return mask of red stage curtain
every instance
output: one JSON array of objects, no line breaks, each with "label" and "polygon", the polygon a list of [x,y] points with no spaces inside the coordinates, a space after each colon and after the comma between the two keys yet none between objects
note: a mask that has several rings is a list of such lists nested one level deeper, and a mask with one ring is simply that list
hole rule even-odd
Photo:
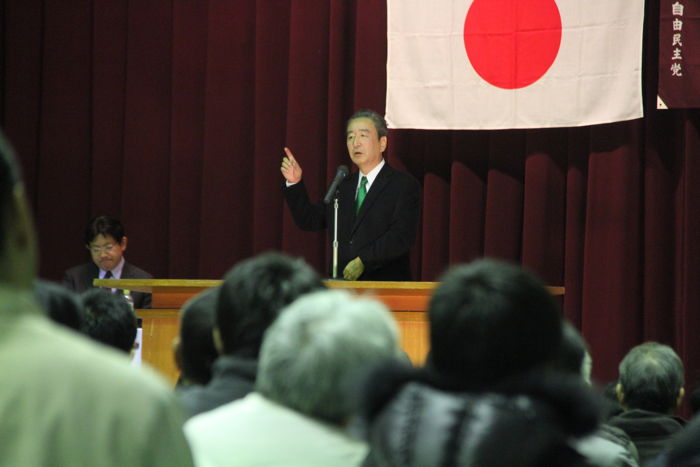
[{"label": "red stage curtain", "polygon": [[[290,146],[300,162],[312,196],[320,198],[339,163],[348,163],[344,142],[344,119],[361,106],[385,110],[386,10],[385,1],[305,0],[188,0],[33,2],[6,0],[0,3],[2,22],[1,122],[21,155],[40,233],[43,277],[59,280],[66,267],[88,259],[82,244],[82,228],[93,215],[106,212],[122,219],[128,229],[128,259],[162,278],[218,278],[239,259],[273,248],[304,257],[320,270],[326,271],[328,247],[324,233],[304,233],[295,227],[283,203],[279,165],[283,146]],[[697,111],[655,111],[659,0],[648,1],[645,46],[646,119],[584,128],[513,131],[391,131],[388,155],[389,163],[413,173],[424,185],[422,222],[413,257],[415,277],[434,281],[448,265],[487,255],[519,262],[539,273],[549,285],[565,285],[564,314],[582,329],[593,350],[595,374],[604,379],[615,378],[618,361],[631,346],[650,338],[674,345],[688,365],[689,387],[695,387],[700,363],[700,233],[700,117]]]}]

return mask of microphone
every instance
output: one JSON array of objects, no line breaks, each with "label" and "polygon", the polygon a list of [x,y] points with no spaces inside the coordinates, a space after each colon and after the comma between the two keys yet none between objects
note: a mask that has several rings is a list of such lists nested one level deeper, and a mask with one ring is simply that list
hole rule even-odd
[{"label": "microphone", "polygon": [[340,165],[337,169],[336,174],[331,184],[328,189],[323,201],[325,204],[329,204],[337,189],[339,185],[348,174],[350,169],[345,165]]}]

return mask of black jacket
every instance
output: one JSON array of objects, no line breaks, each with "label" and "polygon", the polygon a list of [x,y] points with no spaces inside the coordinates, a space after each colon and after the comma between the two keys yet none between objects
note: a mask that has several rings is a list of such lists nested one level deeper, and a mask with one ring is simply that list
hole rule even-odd
[{"label": "black jacket", "polygon": [[[393,169],[386,162],[370,188],[359,212],[355,215],[355,192],[358,185],[359,171],[349,175],[339,186],[338,240],[339,244],[338,275],[342,279],[342,272],[348,262],[359,256],[364,264],[364,271],[358,280],[390,281],[411,281],[409,250],[415,241],[420,213],[420,185],[411,175]],[[333,230],[333,203],[326,205],[321,201],[314,204],[310,202],[303,180],[296,184],[285,188],[284,192],[287,203],[297,226],[304,230],[318,230],[327,228],[332,242]]]},{"label": "black jacket", "polygon": [[637,409],[632,409],[608,420],[608,424],[621,429],[629,435],[637,448],[641,466],[652,459],[669,448],[674,435],[682,430],[686,426],[686,421],[678,417]]},{"label": "black jacket", "polygon": [[257,372],[257,359],[236,357],[229,355],[222,355],[214,362],[212,380],[205,386],[186,386],[178,388],[178,395],[186,415],[188,418],[213,409],[225,404],[244,397],[253,390]]}]

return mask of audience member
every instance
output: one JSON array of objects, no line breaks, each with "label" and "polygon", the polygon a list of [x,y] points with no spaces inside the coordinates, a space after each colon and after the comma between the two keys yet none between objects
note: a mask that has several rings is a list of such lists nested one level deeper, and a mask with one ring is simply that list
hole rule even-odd
[{"label": "audience member", "polygon": [[539,280],[516,266],[489,260],[483,260],[453,269],[446,274],[431,298],[428,314],[430,327],[431,350],[429,362],[432,368],[461,387],[483,386],[489,387],[503,380],[519,374],[552,365],[559,355],[562,337],[562,328],[560,315],[552,296]]},{"label": "audience member", "polygon": [[81,331],[85,317],[82,305],[77,295],[73,292],[57,284],[45,280],[37,279],[35,283],[34,291],[36,299],[40,305],[48,314],[49,318],[56,322],[68,327],[76,331]]},{"label": "audience member", "polygon": [[650,467],[700,467],[700,443],[697,442],[700,438],[700,418],[694,418],[683,430],[674,436],[669,445],[669,449],[660,455],[647,465]]},{"label": "audience member", "polygon": [[81,294],[81,299],[85,313],[83,332],[96,341],[130,354],[133,349],[137,331],[137,318],[129,303],[121,296],[102,289],[92,289]]},{"label": "audience member", "polygon": [[603,420],[608,420],[618,415],[622,414],[624,410],[620,404],[617,395],[617,388],[618,382],[616,379],[605,384],[602,389],[601,394],[603,398],[604,405]]},{"label": "audience member", "polygon": [[593,431],[597,425],[598,408],[592,394],[580,377],[553,370],[560,355],[562,336],[561,319],[553,298],[540,281],[517,266],[490,260],[483,260],[455,267],[444,275],[430,302],[428,314],[430,326],[431,353],[425,370],[414,370],[392,366],[378,368],[365,377],[363,413],[372,452],[364,465],[397,466],[485,465],[492,466],[584,465],[584,458],[571,447],[572,441]]},{"label": "audience member", "polygon": [[673,436],[682,430],[686,423],[684,419],[671,415],[682,402],[684,394],[684,371],[682,361],[671,347],[654,342],[648,342],[632,348],[619,365],[619,381],[617,387],[617,396],[625,412],[610,419],[609,423],[624,430],[636,445],[642,465],[667,449]]},{"label": "audience member", "polygon": [[215,323],[217,288],[210,288],[192,298],[184,305],[180,314],[180,332],[174,343],[174,349],[176,365],[182,371],[177,388],[179,393],[185,392],[192,386],[199,386],[206,385],[211,380],[213,363],[218,356],[213,337]]},{"label": "audience member", "polygon": [[171,390],[160,380],[145,371],[134,371],[126,360],[79,335],[49,321],[34,299],[37,259],[36,236],[19,171],[8,144],[0,133],[0,365],[5,375],[0,391],[0,465],[13,466],[187,466],[192,465],[191,455],[182,431],[182,418]]},{"label": "audience member", "polygon": [[260,368],[254,392],[242,399],[196,417],[186,423],[185,430],[197,463],[210,466],[358,466],[368,451],[365,443],[351,437],[345,429],[353,414],[352,406],[344,394],[348,379],[368,363],[394,358],[398,355],[398,331],[392,317],[382,304],[369,298],[354,298],[343,291],[320,291],[300,298],[282,312],[266,333],[260,356]]},{"label": "audience member", "polygon": [[[607,466],[622,466],[637,467],[639,460],[637,450],[634,444],[626,433],[620,429],[604,423],[598,427],[595,433],[575,441],[573,444],[577,451],[586,457],[590,464],[602,467]],[[563,337],[560,355],[556,367],[562,371],[581,376],[586,383],[590,385],[590,378],[592,367],[592,360],[586,343],[583,337],[573,325],[568,322],[563,322]]]},{"label": "audience member", "polygon": [[[65,273],[63,284],[67,288],[76,292],[80,293],[93,288],[93,279],[151,279],[152,275],[130,263],[126,262],[124,254],[127,248],[127,238],[124,233],[123,225],[119,220],[109,216],[101,215],[92,219],[86,228],[84,235],[85,247],[90,253],[92,261],[87,263],[70,268]],[[131,293],[135,309],[151,308],[151,294],[135,291]]]},{"label": "audience member", "polygon": [[692,416],[700,415],[700,388],[696,387],[696,389],[691,392],[689,398],[689,404]]},{"label": "audience member", "polygon": [[217,294],[215,341],[221,355],[214,363],[212,380],[205,386],[192,388],[182,395],[181,400],[189,417],[210,410],[244,396],[252,391],[256,376],[258,356],[264,333],[283,308],[301,295],[325,287],[317,273],[301,259],[294,259],[278,253],[267,253],[239,263],[226,274]]}]

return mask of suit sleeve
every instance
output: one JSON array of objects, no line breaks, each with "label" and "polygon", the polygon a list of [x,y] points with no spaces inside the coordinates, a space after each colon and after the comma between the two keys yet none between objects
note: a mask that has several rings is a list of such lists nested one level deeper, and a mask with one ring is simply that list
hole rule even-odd
[{"label": "suit sleeve", "polygon": [[322,201],[315,203],[310,202],[303,180],[289,187],[284,186],[284,194],[286,201],[296,225],[301,229],[308,231],[321,230],[326,228],[326,208]]},{"label": "suit sleeve", "polygon": [[359,255],[364,265],[366,271],[371,271],[380,267],[386,263],[408,253],[415,241],[420,213],[420,186],[416,180],[411,177],[407,179],[397,197],[396,203],[392,212],[388,227],[375,241],[367,245],[359,250]]}]

